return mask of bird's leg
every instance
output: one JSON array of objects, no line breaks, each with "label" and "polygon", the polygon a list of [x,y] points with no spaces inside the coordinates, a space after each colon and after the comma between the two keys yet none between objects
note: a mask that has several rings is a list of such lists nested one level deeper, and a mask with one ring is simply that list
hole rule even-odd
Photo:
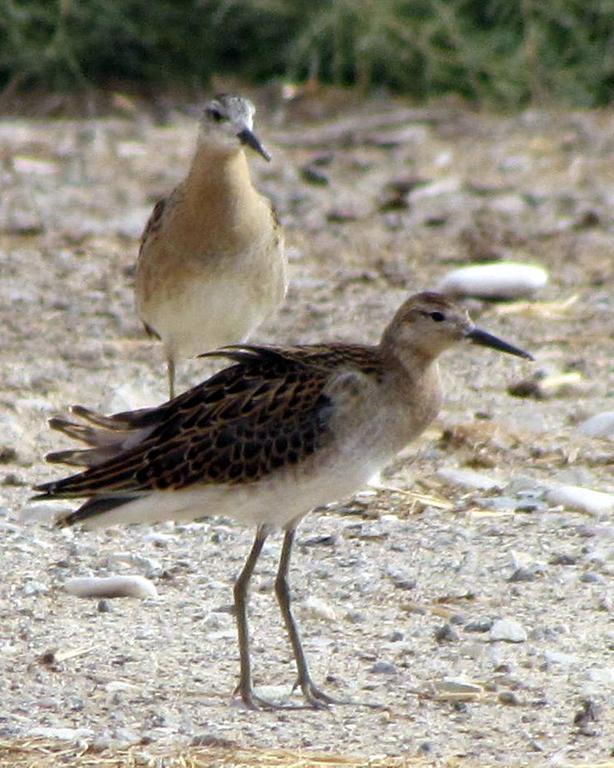
[{"label": "bird's leg", "polygon": [[174,386],[175,380],[175,362],[172,356],[170,354],[167,358],[167,372],[169,388],[169,399],[173,399],[175,395],[175,390]]},{"label": "bird's leg", "polygon": [[240,657],[240,680],[235,693],[239,693],[245,705],[253,709],[299,709],[303,707],[292,704],[283,704],[269,701],[254,692],[251,664],[249,630],[247,618],[247,602],[249,583],[266,539],[269,533],[269,528],[263,525],[258,527],[252,548],[241,572],[235,583],[234,590],[235,607]]},{"label": "bird's leg", "polygon": [[317,686],[313,681],[310,674],[297,625],[291,610],[291,602],[288,578],[288,574],[291,551],[296,529],[290,529],[285,533],[280,561],[275,584],[275,590],[293,650],[298,672],[298,677],[295,687],[300,687],[305,700],[309,706],[318,709],[326,708],[329,704],[363,706],[380,709],[382,705],[365,701],[356,701],[348,699],[337,699],[331,696]]},{"label": "bird's leg", "polygon": [[240,657],[240,680],[237,690],[240,694],[243,701],[248,707],[257,708],[260,702],[254,694],[249,643],[249,631],[247,619],[247,599],[249,583],[269,530],[263,526],[259,526],[251,549],[243,568],[234,585],[234,598]]},{"label": "bird's leg", "polygon": [[292,647],[298,671],[297,687],[299,685],[307,703],[314,708],[323,708],[330,704],[341,703],[317,687],[310,676],[308,665],[302,645],[299,631],[291,609],[291,602],[288,577],[291,550],[295,534],[295,528],[286,531],[283,542],[282,550],[275,585],[275,591]]}]

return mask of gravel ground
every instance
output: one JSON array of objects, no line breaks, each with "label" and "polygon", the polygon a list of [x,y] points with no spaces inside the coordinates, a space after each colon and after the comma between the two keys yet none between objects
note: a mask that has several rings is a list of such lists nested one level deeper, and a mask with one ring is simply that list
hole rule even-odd
[{"label": "gravel ground", "polygon": [[[603,415],[598,437],[582,433],[587,418],[612,411],[613,113],[527,113],[511,118],[477,115],[452,107],[416,110],[387,100],[354,105],[337,98],[335,117],[317,120],[325,102],[261,108],[259,126],[275,157],[269,166],[253,158],[258,185],[275,200],[286,228],[292,280],[287,305],[258,338],[287,342],[339,339],[373,341],[406,294],[431,286],[460,264],[505,258],[542,265],[551,280],[532,300],[468,303],[480,325],[535,353],[535,365],[483,350],[458,350],[442,360],[448,399],[440,419],[385,472],[378,486],[307,516],[299,531],[291,578],[313,676],[335,694],[384,707],[340,706],[325,712],[250,712],[231,698],[238,670],[231,588],[254,534],[217,517],[199,524],[89,532],[54,530],[41,519],[51,505],[29,504],[30,485],[58,475],[42,461],[45,452],[67,444],[46,428],[46,419],[76,402],[109,412],[164,400],[166,381],[161,349],[144,336],[134,313],[132,283],[138,236],[154,201],[180,178],[193,149],[194,121],[173,112],[162,125],[124,99],[107,120],[0,121],[3,196],[0,210],[2,365],[0,373],[0,520],[4,574],[0,587],[0,737],[80,738],[101,748],[147,739],[172,745],[223,740],[240,746],[419,756],[433,762],[453,756],[500,765],[590,763],[610,757],[613,746],[614,629],[612,621],[612,426]],[[280,540],[270,539],[255,580],[251,606],[256,680],[271,695],[287,695],[293,683],[293,663],[271,592]],[[150,578],[159,593],[157,599],[86,601],[66,593],[65,583],[75,576],[137,574]],[[181,365],[180,386],[208,376],[208,362]],[[522,398],[506,392],[521,383]],[[561,493],[559,484],[585,489]]]}]

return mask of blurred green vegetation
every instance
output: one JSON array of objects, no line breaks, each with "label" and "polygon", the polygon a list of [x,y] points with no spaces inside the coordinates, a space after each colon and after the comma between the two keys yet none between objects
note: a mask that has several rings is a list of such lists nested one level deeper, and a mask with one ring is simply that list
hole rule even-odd
[{"label": "blurred green vegetation", "polygon": [[614,86],[614,0],[67,0],[0,0],[0,89],[42,88],[63,91],[128,82],[144,86],[205,85],[213,74],[237,76],[254,83],[282,77],[297,82],[313,75],[323,82],[356,86],[365,91],[379,86],[420,100],[453,92],[477,103],[512,109],[531,103],[555,102],[579,107],[609,104]]}]

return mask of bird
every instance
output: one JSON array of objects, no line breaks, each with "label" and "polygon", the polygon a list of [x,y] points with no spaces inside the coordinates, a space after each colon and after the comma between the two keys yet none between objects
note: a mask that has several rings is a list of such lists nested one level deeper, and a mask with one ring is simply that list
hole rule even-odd
[{"label": "bird", "polygon": [[304,707],[323,708],[340,702],[313,682],[291,606],[288,568],[298,522],[313,508],[352,495],[432,422],[443,403],[437,357],[448,348],[466,341],[531,360],[533,356],[475,326],[462,306],[432,291],[409,296],[390,321],[377,345],[330,343],[291,346],[235,345],[204,354],[224,357],[231,363],[202,383],[159,406],[104,416],[78,405],[72,408],[73,419],[53,417],[50,426],[89,446],[50,454],[46,459],[83,468],[79,473],[37,486],[38,499],[88,499],[77,510],[60,512],[55,525],[68,526],[80,523],[86,528],[164,520],[185,521],[219,514],[256,528],[253,546],[233,587],[240,662],[238,693],[246,706],[257,709],[281,706],[260,696],[254,688],[247,612],[249,583],[267,537],[276,529],[284,531],[275,591],[296,664]]},{"label": "bird", "polygon": [[169,195],[157,202],[142,234],[135,274],[135,289],[137,312],[148,333],[161,339],[166,357],[170,399],[174,398],[176,361],[214,348],[245,341],[285,298],[287,283],[283,230],[271,202],[254,188],[245,151],[249,147],[268,161],[271,157],[253,131],[255,108],[250,100],[234,94],[219,94],[205,104],[200,118],[196,150],[186,177]]}]

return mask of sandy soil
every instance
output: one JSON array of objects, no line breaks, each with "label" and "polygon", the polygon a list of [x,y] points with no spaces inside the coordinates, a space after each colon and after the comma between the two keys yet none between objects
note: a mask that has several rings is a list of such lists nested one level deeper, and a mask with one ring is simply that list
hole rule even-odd
[{"label": "sandy soil", "polygon": [[[58,475],[42,458],[66,443],[46,428],[46,418],[77,402],[109,412],[163,401],[166,382],[160,347],[145,338],[134,313],[132,283],[138,236],[154,201],[180,179],[192,152],[194,120],[174,113],[161,125],[139,108],[94,121],[0,121],[1,207],[0,517],[3,576],[0,586],[0,738],[35,736],[84,740],[101,748],[142,740],[172,745],[223,740],[240,746],[418,756],[434,761],[455,756],[501,765],[561,765],[607,759],[613,747],[612,523],[606,513],[566,508],[551,501],[546,488],[557,482],[613,493],[611,441],[580,435],[576,426],[590,416],[612,409],[614,114],[530,112],[509,118],[473,114],[455,107],[415,110],[383,100],[337,107],[335,119],[317,121],[308,102],[286,109],[261,106],[259,126],[274,155],[271,165],[252,161],[259,186],[276,202],[287,233],[292,282],[286,306],[258,338],[288,342],[341,339],[373,341],[406,294],[429,287],[461,263],[507,258],[541,264],[551,281],[532,301],[470,304],[481,325],[534,352],[536,365],[482,350],[459,350],[442,361],[448,401],[438,422],[389,469],[378,488],[310,515],[301,526],[291,575],[313,675],[338,695],[382,703],[382,710],[346,705],[327,712],[250,712],[231,698],[238,667],[230,590],[253,535],[225,521],[91,533],[55,531],[46,523],[19,519],[43,516],[42,507],[28,505],[31,484]],[[252,598],[256,681],[276,694],[288,693],[293,683],[292,659],[271,594],[279,542],[274,539],[265,551]],[[158,600],[86,601],[66,594],[63,583],[72,576],[141,573],[156,583]],[[565,377],[544,399],[511,397],[506,389],[536,371]],[[469,467],[497,482],[491,491],[445,482],[439,470]],[[519,623],[517,642],[494,639],[490,626],[499,619]],[[211,371],[198,361],[181,366],[180,384],[187,387]]]}]

